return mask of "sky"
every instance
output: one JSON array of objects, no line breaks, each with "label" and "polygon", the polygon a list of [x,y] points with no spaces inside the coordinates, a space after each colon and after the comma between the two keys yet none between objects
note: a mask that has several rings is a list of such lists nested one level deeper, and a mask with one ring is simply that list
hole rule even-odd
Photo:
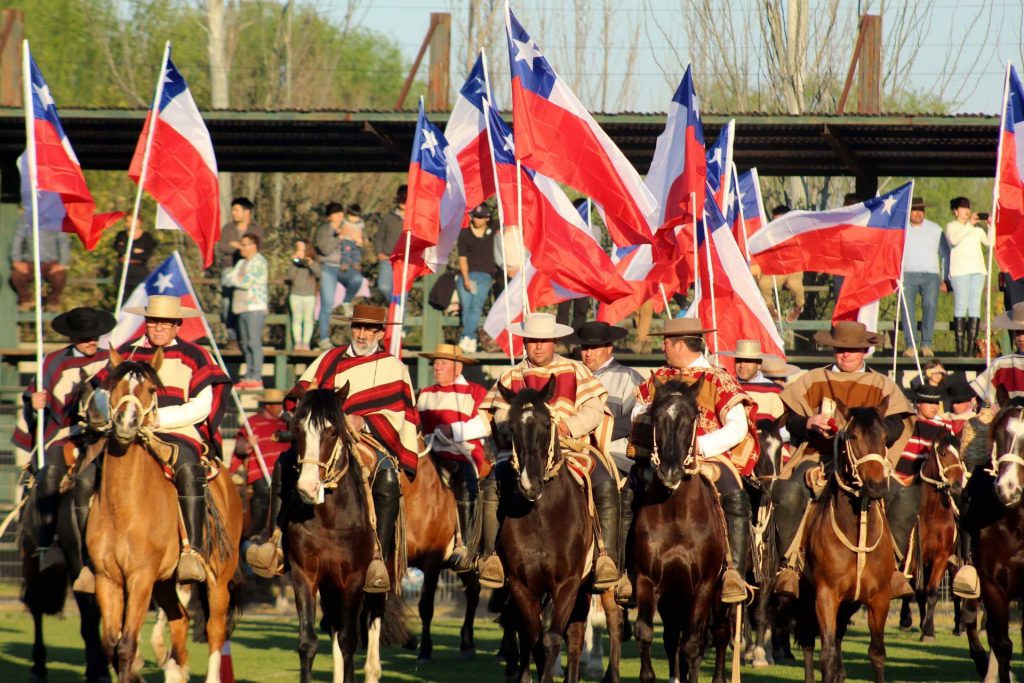
[{"label": "sky", "polygon": [[[1001,105],[1006,59],[1021,62],[1021,36],[1024,31],[1024,11],[1021,0],[922,0],[928,12],[923,18],[921,48],[910,76],[911,88],[924,93],[933,92],[943,75],[942,68],[948,54],[957,50],[963,56],[949,83],[947,99],[960,92],[954,111],[961,113],[997,113]],[[665,75],[687,61],[687,45],[697,37],[685,35],[681,27],[680,0],[617,0],[614,4],[618,12],[645,19],[631,88],[632,96],[625,107],[609,106],[607,110],[664,111],[678,75]],[[395,39],[410,62],[415,57],[429,24],[431,11],[452,11],[454,24],[459,25],[466,0],[364,0],[359,16],[361,25]],[[572,0],[524,0],[512,3],[513,10],[560,74],[568,76],[571,64],[558,64],[558,51],[574,32]],[[457,25],[453,30],[453,87],[457,87],[465,70],[461,62],[465,53],[464,34]],[[734,1],[740,24],[723,33],[743,33],[743,23],[752,21],[753,31],[757,33],[756,1]],[[855,13],[865,9],[878,12],[879,1],[839,0],[841,11]],[[608,37],[612,58],[622,59],[628,39],[623,35]],[[623,88],[622,66],[609,68],[612,91]],[[592,74],[576,74],[592,92],[596,91],[597,67]],[[595,29],[590,49],[596,62],[599,54],[591,46],[600,44],[601,37]],[[822,11],[823,0],[811,0],[811,14]],[[492,63],[507,59],[504,50],[488,56]],[[584,103],[596,111],[595,102],[588,102],[587,92],[576,92]],[[675,46],[665,39],[676,30],[681,34]],[[883,12],[883,35],[888,27],[884,23],[892,14]],[[421,66],[420,77],[426,78],[426,64]],[[852,53],[854,38],[849,39]]]}]

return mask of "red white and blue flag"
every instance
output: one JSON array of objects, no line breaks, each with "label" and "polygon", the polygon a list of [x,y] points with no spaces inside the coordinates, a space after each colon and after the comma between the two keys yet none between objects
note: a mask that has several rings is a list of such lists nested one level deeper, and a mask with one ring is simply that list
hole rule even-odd
[{"label": "red white and blue flag", "polygon": [[[729,222],[709,195],[705,205],[705,219],[697,224],[697,247],[701,286],[701,296],[698,308],[701,321],[706,325],[715,324],[715,335],[708,335],[712,349],[716,353],[726,350],[735,350],[738,339],[755,339],[759,341],[764,352],[785,357],[784,346],[762,296],[752,276],[747,262],[735,241]],[[710,233],[710,244],[704,243]]]},{"label": "red white and blue flag", "polygon": [[523,164],[553,180],[573,187],[602,207],[610,236],[618,246],[651,242],[650,224],[656,219],[657,203],[633,166],[553,69],[534,41],[508,8],[506,22],[510,64],[513,113],[516,136],[516,154]]},{"label": "red white and blue flag", "polygon": [[486,132],[483,100],[489,97],[482,53],[477,59],[458,94],[443,134],[458,160],[463,182],[466,206],[471,209],[482,203],[495,193],[495,185],[490,160]]},{"label": "red white and blue flag", "polygon": [[[126,308],[146,307],[150,296],[157,295],[179,296],[183,306],[199,309],[198,300],[179,253],[175,250],[141,283],[130,293],[123,305],[115,328],[100,342],[105,349],[108,341],[116,348],[129,340],[139,336],[144,332],[145,317],[127,313]],[[177,337],[191,342],[210,336],[205,317],[183,318]]]},{"label": "red white and blue flag", "polygon": [[733,145],[735,121],[731,120],[721,129],[718,139],[706,152],[706,179],[711,195],[722,213],[727,213],[727,200],[731,187],[731,173],[733,158]]},{"label": "red white and blue flag", "polygon": [[219,185],[216,160],[211,138],[186,82],[168,56],[160,97],[148,115],[130,166],[129,175],[137,184],[142,176],[147,141],[151,125],[154,129],[142,187],[158,202],[157,228],[173,226],[187,233],[198,246],[205,268],[212,264],[221,232]]},{"label": "red white and blue flag", "polygon": [[900,279],[906,230],[913,187],[913,183],[908,183],[893,191],[850,206],[820,212],[792,211],[771,222],[750,238],[748,245],[752,259],[766,275],[779,275],[802,271],[815,271],[846,277],[833,313],[833,320],[856,320],[858,309],[893,293]]},{"label": "red white and blue flag", "polygon": [[[124,216],[122,212],[96,213],[94,200],[88,188],[78,159],[63,128],[54,100],[37,64],[30,55],[30,65],[33,119],[32,126],[35,148],[36,176],[40,207],[40,218],[49,217],[51,228],[78,235],[87,251],[95,247],[104,229]],[[62,208],[57,207],[58,200]]]},{"label": "red white and blue flag", "polygon": [[739,176],[737,185],[745,234],[748,239],[768,223],[763,204],[761,193],[758,173],[755,167]]},{"label": "red white and blue flag", "polygon": [[1016,71],[1012,65],[1008,65],[1007,73],[1005,106],[1002,115],[996,173],[994,226],[995,230],[995,256],[1001,269],[1014,278],[1024,277],[1024,88]]}]

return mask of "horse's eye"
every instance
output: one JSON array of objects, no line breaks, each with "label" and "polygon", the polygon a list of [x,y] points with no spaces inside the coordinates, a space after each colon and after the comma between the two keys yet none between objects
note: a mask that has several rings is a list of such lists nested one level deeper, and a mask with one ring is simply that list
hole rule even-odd
[{"label": "horse's eye", "polygon": [[154,387],[150,387],[149,390],[150,395],[155,395],[157,392],[156,388]]}]

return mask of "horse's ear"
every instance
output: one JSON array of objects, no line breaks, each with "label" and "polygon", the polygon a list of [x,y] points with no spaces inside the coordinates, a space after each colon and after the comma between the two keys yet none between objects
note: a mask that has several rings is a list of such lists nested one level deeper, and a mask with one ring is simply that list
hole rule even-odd
[{"label": "horse's ear", "polygon": [[306,391],[311,391],[318,390],[319,387],[317,379],[314,377],[309,383]]},{"label": "horse's ear", "polygon": [[550,375],[541,393],[544,403],[549,404],[555,395],[556,383],[556,376]]},{"label": "horse's ear", "polygon": [[1003,384],[996,385],[996,401],[1000,408],[1010,405],[1011,401],[1008,390],[1006,388]]},{"label": "horse's ear", "polygon": [[511,403],[513,400],[517,392],[510,388],[505,386],[499,381],[496,385],[498,389],[500,394],[507,403]]},{"label": "horse's ear", "polygon": [[[833,399],[836,414],[840,415],[845,420],[848,416],[849,407],[840,399]],[[884,409],[879,405],[879,410],[887,409],[888,397],[884,398],[885,407]]]},{"label": "horse's ear", "polygon": [[110,363],[112,367],[116,367],[120,365],[123,360],[121,356],[114,347],[112,343],[110,346],[109,357]]},{"label": "horse's ear", "polygon": [[335,390],[335,395],[338,401],[343,404],[347,399],[349,394],[350,388],[349,382],[347,380],[342,387]]},{"label": "horse's ear", "polygon": [[163,347],[158,347],[156,352],[150,364],[154,371],[158,372],[163,363],[164,357]]},{"label": "horse's ear", "polygon": [[82,384],[86,382],[90,378],[84,369],[85,368],[79,368],[79,383]]}]

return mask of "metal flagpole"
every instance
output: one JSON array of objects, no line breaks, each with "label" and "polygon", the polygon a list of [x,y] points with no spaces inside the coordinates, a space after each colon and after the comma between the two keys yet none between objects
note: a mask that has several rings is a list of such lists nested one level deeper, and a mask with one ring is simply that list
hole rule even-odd
[{"label": "metal flagpole", "polygon": [[[998,146],[995,180],[993,190],[993,203],[988,230],[989,249],[987,259],[986,312],[986,367],[991,366],[991,290],[993,266],[993,255],[996,244],[996,233],[995,228],[998,209],[1001,158],[1003,153],[1002,136],[1000,134]],[[1000,114],[1001,123],[1004,123],[1008,99],[1009,79],[1012,62],[1008,60],[1006,70],[1002,107]]]},{"label": "metal flagpole", "polygon": [[665,318],[671,318],[669,306],[669,301],[663,283],[659,283],[659,287],[663,301],[665,309]]},{"label": "metal flagpole", "polygon": [[[903,282],[902,273],[898,285],[898,301],[900,305],[897,310],[896,333],[894,340],[894,348],[897,344],[899,331],[901,324],[901,318],[905,317],[908,324],[908,329],[904,331],[906,336],[911,342],[911,346],[913,350],[915,362],[920,378],[924,379],[919,357],[919,352],[914,331],[915,321],[910,320],[909,309],[906,298]],[[903,316],[900,315],[902,310]]]},{"label": "metal flagpole", "polygon": [[[37,392],[44,391],[43,382],[43,345],[42,300],[41,292],[42,282],[39,243],[38,179],[34,123],[34,108],[30,62],[31,58],[28,39],[23,40],[22,69],[27,158],[31,195],[33,259],[33,268],[35,295],[36,369],[35,388]],[[44,466],[45,452],[45,407],[36,411],[36,466],[38,471]]]},{"label": "metal flagpole", "polygon": [[156,118],[159,114],[159,106],[162,95],[164,82],[166,75],[171,43],[166,41],[160,72],[157,79],[154,98],[150,111],[147,133],[137,190],[131,220],[127,227],[128,238],[123,267],[121,271],[115,308],[115,318],[119,317],[125,292],[126,281],[133,247],[135,226],[140,212],[141,203],[156,124]]}]

